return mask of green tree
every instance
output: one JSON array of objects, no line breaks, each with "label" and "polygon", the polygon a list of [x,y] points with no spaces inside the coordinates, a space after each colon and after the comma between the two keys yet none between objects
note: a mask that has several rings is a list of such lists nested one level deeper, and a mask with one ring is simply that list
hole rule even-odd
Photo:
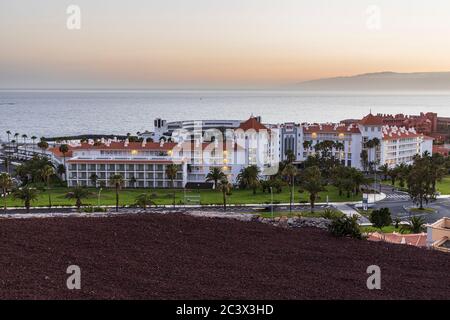
[{"label": "green tree", "polygon": [[296,158],[294,153],[291,149],[287,149],[289,150],[286,150],[285,154],[286,156],[286,160],[288,164],[290,164],[294,162]]},{"label": "green tree", "polygon": [[[66,144],[62,144],[59,146],[59,150],[63,155],[63,162],[65,168],[66,166],[66,155],[69,151],[69,146]],[[64,175],[64,180],[66,180],[65,173],[65,171],[64,170],[63,177]]]},{"label": "green tree", "polygon": [[424,202],[427,203],[431,200],[436,199],[436,193],[433,187],[433,180],[434,178],[431,172],[430,158],[426,157],[422,157],[418,156],[420,157],[415,157],[414,162],[409,171],[407,178],[408,192],[413,202],[419,206],[422,211]]},{"label": "green tree", "polygon": [[380,208],[382,209],[372,211],[369,221],[373,224],[373,226],[380,229],[380,230],[384,227],[388,226],[392,224],[392,220],[391,215],[389,208]]},{"label": "green tree", "polygon": [[152,205],[156,205],[155,201],[154,200],[153,201],[154,197],[152,194],[148,193],[142,193],[137,196],[135,200],[136,205],[137,205],[142,208],[146,211],[147,207]]},{"label": "green tree", "polygon": [[320,170],[318,167],[314,166],[315,167],[310,167],[305,169],[302,175],[301,180],[301,188],[299,192],[307,191],[309,194],[309,198],[311,206],[311,212],[314,212],[314,208],[316,200],[318,197],[319,193],[325,190]]},{"label": "green tree", "polygon": [[44,154],[46,150],[47,150],[49,146],[47,142],[45,140],[41,139],[38,143],[37,146],[42,150],[42,154]]},{"label": "green tree", "polygon": [[389,175],[389,168],[388,164],[383,164],[383,165],[379,167],[379,169],[383,175],[383,180],[387,180]]},{"label": "green tree", "polygon": [[112,175],[109,179],[109,185],[115,188],[116,202],[116,212],[118,212],[119,208],[119,190],[123,187],[124,183],[124,179],[123,179],[122,175],[118,174],[114,174],[116,175]]},{"label": "green tree", "polygon": [[412,233],[419,233],[423,231],[425,222],[423,218],[418,216],[414,216],[410,218],[410,224],[409,226]]},{"label": "green tree", "polygon": [[259,168],[255,165],[252,165],[245,168],[241,169],[237,177],[237,180],[240,188],[247,189],[245,188],[250,188],[253,190],[253,194],[256,194],[257,189],[260,184],[260,180],[259,176],[260,172]]},{"label": "green tree", "polygon": [[212,167],[206,177],[206,182],[210,182],[213,181],[214,183],[214,188],[218,188],[218,182],[227,177],[226,176],[220,167]]},{"label": "green tree", "polygon": [[7,194],[9,190],[13,187],[13,183],[12,179],[8,173],[0,173],[0,187],[2,191],[2,194],[4,202],[4,210],[5,214],[7,210]]},{"label": "green tree", "polygon": [[53,207],[52,206],[51,195],[51,177],[55,174],[54,169],[52,166],[48,165],[45,165],[41,170],[40,174],[42,179],[46,185],[48,196],[48,198],[49,208]]},{"label": "green tree", "polygon": [[177,174],[179,170],[179,166],[175,164],[170,164],[166,166],[166,170],[165,171],[166,175],[171,182],[171,188],[173,188],[173,205],[175,208],[176,200],[176,192],[174,188],[175,188],[174,181],[176,178]]},{"label": "green tree", "polygon": [[92,173],[89,178],[92,183],[93,184],[96,189],[97,187],[97,182],[99,178],[97,174],[93,173]]},{"label": "green tree", "polygon": [[16,199],[20,199],[24,204],[26,208],[26,212],[29,213],[30,211],[31,202],[37,200],[38,194],[37,190],[28,186],[27,186],[14,190],[13,194],[13,198]]},{"label": "green tree", "polygon": [[91,196],[92,194],[86,187],[78,186],[77,186],[73,188],[67,193],[66,193],[65,197],[69,199],[75,199],[76,201],[76,207],[79,212],[82,205],[82,199],[85,199]]}]

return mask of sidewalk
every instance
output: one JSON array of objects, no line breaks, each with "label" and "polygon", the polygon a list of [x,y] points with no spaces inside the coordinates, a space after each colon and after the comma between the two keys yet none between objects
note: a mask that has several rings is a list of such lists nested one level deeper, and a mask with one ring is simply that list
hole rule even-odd
[{"label": "sidewalk", "polygon": [[366,224],[370,223],[369,219],[363,216],[357,211],[347,204],[345,203],[336,203],[332,205],[335,206],[336,209],[340,211],[344,214],[350,217],[357,216],[360,224]]}]

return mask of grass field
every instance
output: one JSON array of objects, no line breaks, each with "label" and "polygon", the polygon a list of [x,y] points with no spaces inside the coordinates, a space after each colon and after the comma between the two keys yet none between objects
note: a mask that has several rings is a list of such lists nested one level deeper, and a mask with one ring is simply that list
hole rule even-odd
[{"label": "grass field", "polygon": [[[401,227],[397,228],[396,229],[394,225],[390,225],[390,226],[383,227],[382,230],[383,233],[392,233],[394,232],[407,234],[412,233],[406,228],[402,229]],[[380,229],[375,227],[368,226],[364,226],[360,228],[362,232],[369,232],[367,233],[374,232],[380,232]]]},{"label": "grass field", "polygon": [[[450,193],[450,176],[446,176],[443,180],[437,183],[437,191],[441,193],[443,195],[449,195]],[[391,185],[390,181],[384,181],[383,184],[387,185]],[[399,183],[398,180],[396,183],[396,187],[399,187]],[[406,188],[406,183],[405,186]]]},{"label": "grass field", "polygon": [[[123,189],[119,191],[119,202],[120,206],[133,205],[137,195],[148,192],[156,195],[155,201],[157,205],[168,205],[172,204],[173,191],[176,195],[176,204],[184,204],[184,190],[156,189]],[[251,190],[233,190],[233,194],[227,197],[228,204],[262,204],[271,202],[271,197],[270,193],[263,193],[260,189],[254,196]],[[189,196],[196,196],[200,195],[200,203],[204,205],[218,204],[222,204],[222,193],[214,190],[191,190],[185,192]],[[361,201],[362,195],[348,198],[344,195],[340,197],[337,190],[334,186],[328,186],[326,192],[322,192],[317,202],[326,202],[327,196],[330,202]],[[74,206],[75,200],[66,199],[65,194],[71,189],[63,188],[55,188],[51,190],[53,206]],[[102,189],[100,196],[99,205],[115,205],[115,191],[112,189]],[[288,203],[290,196],[288,189],[286,187],[281,194],[273,194],[274,203]],[[46,192],[40,192],[37,201],[32,202],[31,206],[40,207],[44,207],[48,206],[48,196]],[[83,200],[83,205],[97,205],[99,189],[89,189],[92,193],[91,197]],[[295,203],[302,201],[308,201],[309,194],[304,193],[294,192],[294,199]],[[21,201],[8,196],[7,201],[8,207],[20,207],[24,205]]]}]

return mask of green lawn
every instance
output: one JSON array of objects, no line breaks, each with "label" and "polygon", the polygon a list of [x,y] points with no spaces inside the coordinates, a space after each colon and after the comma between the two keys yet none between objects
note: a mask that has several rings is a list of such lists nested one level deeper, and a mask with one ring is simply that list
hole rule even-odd
[{"label": "green lawn", "polygon": [[[159,205],[168,205],[172,204],[172,196],[174,191],[169,189],[121,189],[119,199],[120,206],[134,204],[137,195],[147,192],[156,194],[155,202]],[[232,195],[228,196],[227,201],[230,204],[259,204],[270,203],[271,199],[270,193],[263,193],[259,189],[255,196],[251,190],[233,190]],[[222,192],[211,190],[190,190],[185,193],[194,196],[200,194],[200,201],[202,205],[217,204],[222,204]],[[355,201],[361,201],[362,195],[348,198],[344,195],[340,197],[337,190],[334,186],[328,186],[326,192],[322,192],[317,202],[326,202],[327,194],[330,202]],[[53,206],[73,206],[76,201],[67,199],[66,200],[65,195],[70,189],[64,188],[55,188],[51,189],[52,199]],[[100,198],[100,205],[115,205],[115,191],[112,189],[103,189]],[[274,203],[288,203],[290,196],[288,189],[286,187],[281,194],[273,194]],[[33,202],[31,206],[44,207],[48,206],[48,196],[46,192],[39,192],[38,200]],[[94,194],[89,198],[82,201],[86,205],[97,205],[97,199],[98,189],[91,188],[90,191]],[[294,202],[307,201],[309,195],[305,193],[294,192]],[[8,207],[19,207],[23,206],[21,201],[8,196],[7,201]],[[176,196],[176,203],[180,204],[184,203],[184,190],[175,190]]]},{"label": "green lawn", "polygon": [[[392,225],[384,227],[381,229],[383,233],[392,233],[394,232],[407,234],[412,233],[407,229],[401,229],[401,227],[397,228],[396,229],[394,225]],[[376,232],[380,232],[380,229],[375,227],[369,226],[364,226],[360,228],[362,232],[369,232],[367,233]]]},{"label": "green lawn", "polygon": [[[446,176],[442,181],[437,183],[436,187],[438,192],[439,192],[443,195],[449,195],[450,193],[450,176]],[[390,181],[384,181],[383,184],[387,185],[391,185]],[[397,181],[395,186],[398,188],[399,188],[399,182]],[[406,184],[405,182],[405,186],[406,188]]]}]

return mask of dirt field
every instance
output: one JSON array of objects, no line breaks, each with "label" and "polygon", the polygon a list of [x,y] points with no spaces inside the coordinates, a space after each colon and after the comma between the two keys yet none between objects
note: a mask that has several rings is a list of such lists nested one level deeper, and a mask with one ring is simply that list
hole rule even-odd
[{"label": "dirt field", "polygon": [[[424,299],[441,298],[450,299],[450,255],[404,246],[334,238],[326,232],[315,229],[286,230],[254,222],[241,222],[223,219],[205,219],[179,215],[149,215],[143,216],[126,216],[110,218],[71,218],[0,220],[0,299],[89,299],[93,298],[120,299],[126,298],[149,299],[360,299]],[[380,265],[382,290],[372,292],[366,288],[366,268],[370,265]],[[66,286],[66,268],[73,264],[81,267],[81,290],[68,290]]]}]

